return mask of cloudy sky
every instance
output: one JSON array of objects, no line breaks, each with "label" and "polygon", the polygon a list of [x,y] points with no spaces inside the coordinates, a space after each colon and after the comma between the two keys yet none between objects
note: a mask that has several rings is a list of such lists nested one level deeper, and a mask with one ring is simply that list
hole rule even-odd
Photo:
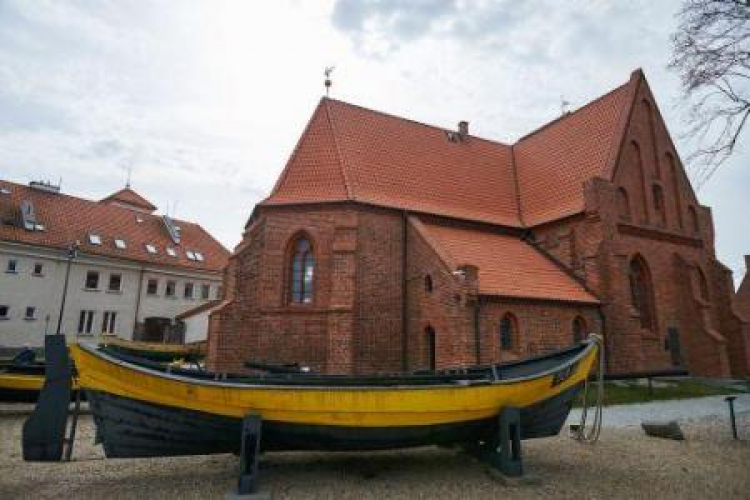
[{"label": "cloudy sky", "polygon": [[[564,1],[463,0],[189,1],[0,1],[0,178],[25,183],[34,179],[62,180],[63,191],[96,200],[122,187],[131,169],[133,187],[161,208],[179,217],[199,222],[230,248],[239,241],[244,223],[254,204],[268,193],[323,91],[323,68],[335,65],[333,97],[445,127],[468,119],[474,134],[510,142],[560,114],[561,95],[575,108],[626,81],[634,68],[643,67],[684,157],[690,146],[679,138],[684,129],[678,77],[666,69],[679,1]],[[702,202],[714,208],[719,257],[740,276],[744,271],[743,253],[750,253],[750,232],[745,218],[750,190],[750,157],[743,149],[698,191]]]}]

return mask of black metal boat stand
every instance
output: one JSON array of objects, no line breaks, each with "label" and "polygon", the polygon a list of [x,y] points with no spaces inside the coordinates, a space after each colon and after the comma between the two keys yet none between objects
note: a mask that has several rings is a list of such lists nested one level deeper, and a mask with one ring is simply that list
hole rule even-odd
[{"label": "black metal boat stand", "polygon": [[[62,461],[66,442],[69,447],[66,455],[69,459],[73,443],[68,441],[65,436],[71,397],[72,369],[64,335],[58,335],[45,336],[45,380],[34,410],[24,423],[22,434],[23,459],[27,461]],[[71,438],[75,438],[73,429]]]},{"label": "black metal boat stand", "polygon": [[475,457],[489,465],[505,476],[512,477],[519,477],[524,474],[521,447],[521,410],[516,407],[507,407],[500,412],[497,417],[497,426],[495,434],[475,448],[469,450]]},{"label": "black metal boat stand", "polygon": [[227,499],[252,499],[264,497],[271,498],[267,495],[257,494],[258,461],[260,453],[261,434],[262,426],[262,419],[260,415],[251,413],[246,415],[243,420],[242,429],[240,460],[240,469],[236,493],[232,492],[225,497]]}]

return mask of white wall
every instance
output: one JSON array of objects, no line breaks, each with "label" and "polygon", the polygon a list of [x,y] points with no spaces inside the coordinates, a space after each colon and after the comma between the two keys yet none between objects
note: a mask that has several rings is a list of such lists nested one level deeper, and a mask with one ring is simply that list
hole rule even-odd
[{"label": "white wall", "polygon": [[[115,334],[127,339],[132,338],[136,317],[139,323],[152,316],[171,318],[206,302],[201,296],[201,285],[210,284],[209,300],[215,300],[222,280],[219,273],[196,272],[157,267],[95,256],[80,255],[71,266],[62,330],[69,337],[77,338],[81,310],[94,310],[92,334],[100,334],[105,311],[116,311]],[[68,265],[64,250],[49,250],[4,242],[0,242],[0,305],[7,305],[10,309],[8,319],[0,319],[0,346],[16,347],[28,344],[34,347],[42,346],[45,332],[55,333],[60,310],[65,272]],[[84,287],[88,270],[99,272],[99,285],[96,290],[88,290]],[[109,277],[112,273],[122,274],[121,290],[117,292],[108,291]],[[158,293],[153,296],[147,295],[147,282],[149,278],[158,279]],[[166,297],[165,293],[167,279],[176,281],[176,297]],[[184,298],[184,285],[187,281],[194,283],[194,299]],[[18,261],[17,274],[6,273],[7,263],[11,258]],[[36,307],[35,320],[24,319],[25,309],[30,306]],[[43,263],[43,275],[38,277],[32,275],[34,262]]]},{"label": "white wall", "polygon": [[182,320],[185,325],[185,343],[192,343],[207,340],[207,335],[210,312],[214,309],[212,308],[193,315]]}]

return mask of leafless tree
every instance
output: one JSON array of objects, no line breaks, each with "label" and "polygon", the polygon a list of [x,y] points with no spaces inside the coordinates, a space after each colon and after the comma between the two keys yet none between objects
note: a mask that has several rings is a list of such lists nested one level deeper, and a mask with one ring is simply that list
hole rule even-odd
[{"label": "leafless tree", "polygon": [[673,56],[669,66],[679,73],[685,97],[692,102],[688,111],[689,128],[686,135],[695,142],[695,150],[686,158],[693,170],[698,188],[711,177],[720,165],[732,155],[750,114],[750,0],[686,0],[678,14],[679,26],[673,37]]}]

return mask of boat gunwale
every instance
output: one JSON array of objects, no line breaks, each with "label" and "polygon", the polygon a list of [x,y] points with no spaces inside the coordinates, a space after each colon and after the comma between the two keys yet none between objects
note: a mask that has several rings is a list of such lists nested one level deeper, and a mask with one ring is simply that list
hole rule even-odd
[{"label": "boat gunwale", "polygon": [[[510,385],[540,379],[562,371],[586,358],[597,344],[590,338],[583,342],[587,343],[577,355],[573,356],[559,365],[537,373],[506,379],[483,378],[479,379],[464,379],[458,378],[454,381],[431,384],[410,385],[406,384],[382,385],[350,385],[346,386],[336,385],[266,384],[239,381],[215,380],[196,378],[157,370],[119,359],[99,349],[97,345],[81,341],[77,344],[79,348],[95,357],[118,366],[159,378],[196,385],[233,389],[270,390],[283,390],[298,391],[302,390],[319,391],[339,391],[364,390],[368,391],[423,390],[450,389],[498,385]],[[516,365],[525,361],[537,361],[556,356],[570,349],[566,349],[552,353],[512,363]],[[80,383],[83,376],[79,369],[79,384],[83,390],[87,388]],[[491,367],[504,365],[487,365]]]}]

